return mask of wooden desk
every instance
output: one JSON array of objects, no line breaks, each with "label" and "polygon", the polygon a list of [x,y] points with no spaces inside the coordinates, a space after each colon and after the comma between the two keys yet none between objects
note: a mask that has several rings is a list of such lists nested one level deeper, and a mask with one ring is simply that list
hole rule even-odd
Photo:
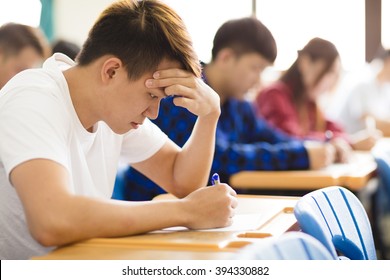
[{"label": "wooden desk", "polygon": [[306,190],[308,191],[320,188],[335,185],[345,186],[353,191],[359,191],[365,187],[369,179],[375,175],[376,168],[376,164],[372,156],[369,152],[354,152],[351,163],[345,164],[334,164],[326,168],[319,170],[293,171],[245,171],[237,173],[231,177],[229,184],[236,189],[246,189],[259,190],[263,189],[284,190]]},{"label": "wooden desk", "polygon": [[[272,236],[279,236],[287,231],[299,229],[293,213],[293,209],[299,197],[256,196],[250,195],[239,195],[239,203],[236,213],[242,215],[260,214],[260,224],[253,229],[226,231],[222,229],[210,231],[196,231],[183,228],[179,229],[171,228],[140,235],[121,238],[98,238],[59,248],[45,256],[33,258],[37,259],[231,259],[237,250],[246,245],[256,242],[261,242],[264,238]],[[168,195],[163,199],[169,199]]]}]

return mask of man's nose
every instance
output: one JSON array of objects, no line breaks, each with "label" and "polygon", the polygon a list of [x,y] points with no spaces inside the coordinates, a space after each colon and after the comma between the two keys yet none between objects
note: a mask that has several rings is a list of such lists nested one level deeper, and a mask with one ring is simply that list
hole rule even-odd
[{"label": "man's nose", "polygon": [[145,116],[153,120],[157,118],[159,113],[160,99],[157,100],[152,102],[149,106],[145,112]]}]

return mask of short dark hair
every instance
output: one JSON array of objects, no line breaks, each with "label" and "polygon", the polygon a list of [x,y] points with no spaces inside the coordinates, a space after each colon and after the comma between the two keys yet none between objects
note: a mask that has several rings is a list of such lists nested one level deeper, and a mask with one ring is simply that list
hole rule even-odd
[{"label": "short dark hair", "polygon": [[240,55],[246,53],[255,52],[261,55],[271,63],[275,61],[277,53],[277,49],[275,40],[272,34],[266,26],[256,18],[250,17],[226,21],[218,30],[214,38],[212,52],[212,60],[214,60],[221,49],[226,48],[231,48]]},{"label": "short dark hair", "polygon": [[102,13],[90,31],[88,37],[81,50],[77,58],[79,65],[86,65],[104,55],[109,54],[116,56],[122,61],[128,72],[128,77],[133,80],[138,78],[145,73],[149,71],[154,71],[163,58],[173,59],[179,61],[186,70],[191,72],[200,77],[201,70],[199,61],[192,46],[192,42],[185,26],[181,18],[168,6],[162,2],[150,0],[123,0],[112,4]]},{"label": "short dark hair", "polygon": [[72,42],[65,40],[61,39],[59,40],[58,40],[53,44],[52,49],[53,53],[57,53],[56,52],[62,53],[73,59],[74,61],[80,51],[80,47],[76,44]]},{"label": "short dark hair", "polygon": [[8,23],[0,26],[0,50],[7,55],[12,55],[17,54],[23,49],[27,47],[32,47],[40,56],[44,57],[44,47],[41,42],[38,36],[38,30],[37,30],[30,26],[21,24],[13,23]]}]

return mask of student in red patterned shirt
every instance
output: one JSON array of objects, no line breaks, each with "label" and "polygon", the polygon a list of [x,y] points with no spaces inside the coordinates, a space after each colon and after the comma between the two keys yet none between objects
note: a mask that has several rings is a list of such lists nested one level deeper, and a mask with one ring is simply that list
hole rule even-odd
[{"label": "student in red patterned shirt", "polygon": [[318,38],[314,38],[299,52],[296,60],[292,65],[281,77],[278,81],[262,90],[258,95],[254,103],[259,117],[263,117],[273,126],[290,135],[304,139],[308,139],[328,141],[333,144],[336,149],[339,162],[344,162],[348,160],[351,149],[366,150],[371,149],[375,143],[378,135],[371,135],[366,132],[360,132],[354,135],[347,135],[339,124],[326,118],[319,107],[317,102],[321,94],[329,90],[336,85],[338,79],[341,66],[339,54],[336,48],[331,42]]}]

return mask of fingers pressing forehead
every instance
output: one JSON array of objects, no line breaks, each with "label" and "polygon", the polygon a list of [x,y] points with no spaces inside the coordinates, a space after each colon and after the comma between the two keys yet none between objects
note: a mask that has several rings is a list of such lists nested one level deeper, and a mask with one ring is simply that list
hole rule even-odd
[{"label": "fingers pressing forehead", "polygon": [[190,72],[184,71],[186,70],[175,68],[171,68],[173,69],[169,69],[159,70],[154,73],[153,76],[154,79],[158,79],[175,78],[184,78],[188,77],[193,76]]},{"label": "fingers pressing forehead", "polygon": [[165,88],[174,85],[181,85],[192,88],[196,86],[196,77],[190,73],[183,70],[177,69],[169,69],[165,70],[160,70],[154,73],[152,79],[147,79],[145,85],[149,88]]}]

